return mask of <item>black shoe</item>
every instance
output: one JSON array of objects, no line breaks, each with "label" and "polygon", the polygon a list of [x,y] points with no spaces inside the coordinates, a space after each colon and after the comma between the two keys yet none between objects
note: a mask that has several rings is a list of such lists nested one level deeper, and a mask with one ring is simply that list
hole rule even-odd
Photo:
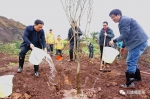
[{"label": "black shoe", "polygon": [[135,81],[141,81],[141,77],[140,70],[138,69],[136,69],[135,76]]},{"label": "black shoe", "polygon": [[69,59],[68,62],[74,61],[73,60],[73,59]]},{"label": "black shoe", "polygon": [[123,88],[135,88],[134,81],[135,81],[134,76],[135,78],[135,74],[126,72],[126,83],[125,84],[121,84],[120,87]]},{"label": "black shoe", "polygon": [[39,73],[37,71],[35,74],[36,77],[39,77]]},{"label": "black shoe", "polygon": [[17,73],[21,73],[23,69],[24,60],[25,56],[19,56],[19,66],[17,72]]},{"label": "black shoe", "polygon": [[17,71],[17,73],[21,73],[23,68],[21,67],[19,67]]},{"label": "black shoe", "polygon": [[36,78],[37,77],[39,77],[39,72],[38,74],[39,66],[40,65],[34,65],[34,70]]}]

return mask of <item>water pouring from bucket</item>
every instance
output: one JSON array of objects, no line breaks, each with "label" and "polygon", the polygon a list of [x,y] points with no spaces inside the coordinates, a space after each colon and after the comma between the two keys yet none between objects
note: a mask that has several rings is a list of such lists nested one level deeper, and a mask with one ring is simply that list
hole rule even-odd
[{"label": "water pouring from bucket", "polygon": [[48,53],[45,58],[48,63],[50,67],[51,72],[50,70],[50,76],[48,76],[49,80],[52,85],[56,85],[58,82],[58,74],[56,70],[53,62],[50,55]]},{"label": "water pouring from bucket", "polygon": [[29,62],[33,64],[34,65],[39,65],[42,61],[44,58],[48,64],[49,64],[50,68],[49,76],[48,77],[51,84],[56,85],[58,80],[58,74],[55,68],[55,66],[52,60],[50,55],[43,51],[43,50],[36,47],[34,47],[31,53],[29,58]]}]

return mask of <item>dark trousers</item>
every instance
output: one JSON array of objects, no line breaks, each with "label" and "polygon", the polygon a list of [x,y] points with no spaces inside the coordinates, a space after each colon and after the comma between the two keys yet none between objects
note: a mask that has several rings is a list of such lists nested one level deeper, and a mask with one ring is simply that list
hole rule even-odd
[{"label": "dark trousers", "polygon": [[54,45],[52,44],[47,44],[47,51],[50,52],[50,51],[53,52],[53,49]]},{"label": "dark trousers", "polygon": [[100,51],[101,55],[100,58],[102,59],[103,50],[103,46],[100,46]]},{"label": "dark trousers", "polygon": [[[28,46],[23,46],[20,48],[21,50],[19,54],[19,67],[17,72],[21,72],[23,68],[25,56],[28,51],[32,49]],[[36,74],[34,75],[38,76],[39,65],[34,65],[34,70]],[[42,49],[39,47],[38,47],[38,48]]]},{"label": "dark trousers", "polygon": [[[100,46],[100,51],[101,55],[100,57],[102,60],[103,50],[103,46]],[[104,65],[104,60],[103,63]],[[110,63],[105,63],[108,64]]]},{"label": "dark trousers", "polygon": [[89,54],[89,58],[93,58],[93,51],[90,51]]},{"label": "dark trousers", "polygon": [[56,55],[59,55],[57,54],[62,55],[62,50],[56,50]]},{"label": "dark trousers", "polygon": [[20,48],[21,52],[20,50],[19,56],[24,57],[25,57],[26,53],[30,50],[32,49],[29,47],[24,46]]},{"label": "dark trousers", "polygon": [[73,51],[74,45],[74,41],[71,41],[70,44],[70,49],[69,54],[71,61],[73,58]]},{"label": "dark trousers", "polygon": [[[33,50],[28,46],[23,46],[19,49],[21,50],[19,54],[20,57],[25,57],[26,53],[30,50]],[[43,48],[37,47],[41,49]]]},{"label": "dark trousers", "polygon": [[93,58],[94,51],[93,47],[89,47],[89,58]]},{"label": "dark trousers", "polygon": [[[70,42],[70,51],[69,51],[70,58],[72,60],[73,58],[74,41],[72,41]],[[77,48],[77,41],[75,46],[76,46],[76,48]],[[75,59],[76,59],[76,55],[75,55]],[[78,42],[79,43],[79,42]],[[79,44],[78,44],[79,45]],[[77,49],[76,50],[77,50]]]}]

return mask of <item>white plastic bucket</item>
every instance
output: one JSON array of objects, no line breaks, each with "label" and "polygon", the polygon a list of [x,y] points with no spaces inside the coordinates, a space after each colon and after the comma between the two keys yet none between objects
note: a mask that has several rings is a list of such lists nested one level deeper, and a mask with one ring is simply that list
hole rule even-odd
[{"label": "white plastic bucket", "polygon": [[35,65],[39,65],[42,60],[46,55],[46,54],[43,50],[36,47],[34,47],[29,57],[29,62]]},{"label": "white plastic bucket", "polygon": [[103,52],[102,60],[106,62],[107,63],[112,63],[115,59],[116,57],[119,53],[119,51],[111,47],[104,47]]},{"label": "white plastic bucket", "polygon": [[0,76],[0,98],[4,98],[12,94],[12,86],[13,86],[12,82],[14,75],[6,75],[4,76]]}]

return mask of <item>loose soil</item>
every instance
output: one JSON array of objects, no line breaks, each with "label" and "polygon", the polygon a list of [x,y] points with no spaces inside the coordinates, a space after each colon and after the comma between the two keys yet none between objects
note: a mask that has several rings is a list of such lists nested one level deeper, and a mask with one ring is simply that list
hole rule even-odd
[{"label": "loose soil", "polygon": [[[27,60],[24,65],[23,71],[22,73],[18,73],[16,72],[18,67],[18,57],[14,57],[3,53],[0,53],[0,76],[5,75],[12,74],[14,75],[13,82],[13,94],[6,98],[7,99],[73,99],[71,98],[64,98],[67,97],[67,93],[71,92],[71,90],[75,90],[74,93],[76,90],[76,69],[77,63],[73,61],[72,62],[68,62],[69,57],[68,57],[64,55],[63,54],[64,58],[61,62],[56,60],[56,56],[52,56],[53,61],[55,65],[58,75],[59,80],[57,85],[53,85],[49,82],[49,78],[48,78],[50,70],[50,68],[46,61],[43,61],[40,65],[39,71],[40,75],[38,78],[34,76],[34,70],[33,65],[31,65]],[[111,72],[100,72],[99,69],[100,62],[99,58],[95,58],[91,60],[87,57],[83,56],[80,61],[81,62],[80,81],[81,89],[84,95],[85,95],[89,98],[87,99],[150,99],[150,74],[148,74],[141,72],[142,80],[141,82],[135,82],[136,89],[124,89],[119,87],[119,85],[125,83],[125,74],[126,66],[125,59],[117,60],[114,61],[111,65]],[[150,50],[148,50],[140,57],[138,65],[140,69],[140,70],[145,72],[150,73]],[[122,90],[127,93],[125,96],[120,94],[118,90]],[[10,66],[10,62],[15,64],[12,66]]]}]

